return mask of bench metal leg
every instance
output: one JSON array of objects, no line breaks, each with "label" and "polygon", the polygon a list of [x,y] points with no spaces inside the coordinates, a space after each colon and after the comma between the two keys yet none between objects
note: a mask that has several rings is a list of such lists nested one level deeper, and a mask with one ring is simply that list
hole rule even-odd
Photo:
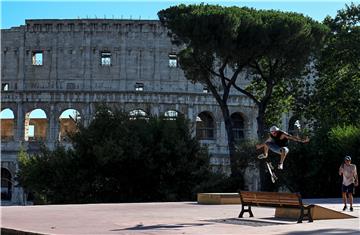
[{"label": "bench metal leg", "polygon": [[[311,213],[311,208],[313,207],[309,206],[305,208],[303,207],[301,207],[300,214],[299,218],[298,219],[297,223],[302,223],[302,220],[305,218],[303,217],[307,217],[309,222],[313,222],[313,219]],[[304,209],[306,209],[306,214],[304,213]]]},{"label": "bench metal leg", "polygon": [[[252,214],[251,206],[243,205],[242,204],[242,208],[240,213],[238,217],[239,218],[243,218],[244,211],[245,212],[249,212],[250,216],[250,217],[254,217],[253,212]],[[246,206],[249,208],[245,209],[245,207]]]},{"label": "bench metal leg", "polygon": [[304,209],[302,206],[300,210],[300,215],[298,219],[297,223],[302,223],[302,222],[304,215]]},{"label": "bench metal leg", "polygon": [[311,213],[311,208],[313,207],[309,206],[307,208],[307,213],[309,221],[309,222],[313,222],[313,219]]}]

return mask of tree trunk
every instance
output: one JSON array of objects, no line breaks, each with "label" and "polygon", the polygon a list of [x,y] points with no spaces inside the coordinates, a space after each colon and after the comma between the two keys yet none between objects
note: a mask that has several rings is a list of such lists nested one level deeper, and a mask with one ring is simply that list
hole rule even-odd
[{"label": "tree trunk", "polygon": [[265,128],[265,106],[262,104],[260,104],[258,108],[258,114],[256,120],[257,118],[257,132],[258,140],[261,141],[262,141],[265,136],[266,131]]},{"label": "tree trunk", "polygon": [[[257,123],[258,127],[257,129],[258,141],[261,143],[263,143],[265,138],[266,138],[266,133],[268,132],[265,128],[265,114],[266,106],[264,103],[266,102],[260,102],[259,106],[258,107]],[[261,159],[258,163],[260,175],[260,190],[269,190],[268,187],[268,185],[266,185],[268,174],[265,170],[265,162],[262,160]]]},{"label": "tree trunk", "polygon": [[222,112],[223,116],[225,125],[225,129],[227,134],[227,138],[229,151],[230,165],[231,173],[231,177],[237,176],[240,174],[240,170],[239,172],[236,165],[236,156],[235,141],[233,131],[233,126],[230,115],[228,107],[226,104],[222,104],[220,105]]}]

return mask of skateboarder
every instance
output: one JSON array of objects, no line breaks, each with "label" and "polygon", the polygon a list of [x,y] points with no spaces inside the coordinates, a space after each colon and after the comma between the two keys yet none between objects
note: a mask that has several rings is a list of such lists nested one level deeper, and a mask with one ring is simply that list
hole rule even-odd
[{"label": "skateboarder", "polygon": [[288,146],[287,148],[288,142],[288,140],[296,141],[298,142],[307,143],[309,142],[309,138],[304,139],[298,138],[300,137],[293,136],[281,130],[277,127],[273,125],[270,129],[270,135],[268,139],[262,144],[257,144],[255,148],[259,149],[263,148],[263,153],[258,156],[259,159],[263,159],[268,157],[268,153],[269,149],[275,153],[279,154],[280,156],[280,161],[278,167],[278,169],[282,170],[283,168],[283,163],[289,151]]},{"label": "skateboarder", "polygon": [[343,177],[342,184],[342,196],[344,205],[343,210],[344,212],[347,208],[347,198],[349,199],[350,209],[350,211],[353,211],[353,206],[352,208],[353,200],[354,188],[356,185],[357,187],[359,182],[357,172],[356,165],[352,164],[351,163],[351,157],[349,156],[345,156],[344,161],[344,163],[340,166],[339,171],[339,175]]}]

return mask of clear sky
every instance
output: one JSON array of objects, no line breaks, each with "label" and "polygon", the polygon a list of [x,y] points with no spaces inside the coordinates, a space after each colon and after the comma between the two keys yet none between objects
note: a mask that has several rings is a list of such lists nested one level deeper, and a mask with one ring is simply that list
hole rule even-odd
[{"label": "clear sky", "polygon": [[60,1],[52,0],[43,1],[19,0],[1,0],[1,28],[4,29],[25,24],[25,19],[66,19],[89,18],[128,19],[157,19],[157,12],[170,6],[182,3],[188,4],[205,2],[211,4],[217,4],[227,6],[246,6],[258,9],[272,9],[297,12],[311,17],[316,20],[321,21],[328,15],[332,17],[336,15],[337,10],[344,8],[345,4],[355,3],[360,5],[360,0],[347,1],[341,0],[246,0],[242,1],[236,0],[227,0],[221,1],[211,0],[209,1],[199,0],[172,1],[166,0],[106,0],[102,1],[98,0],[79,0],[75,1],[65,0]]}]

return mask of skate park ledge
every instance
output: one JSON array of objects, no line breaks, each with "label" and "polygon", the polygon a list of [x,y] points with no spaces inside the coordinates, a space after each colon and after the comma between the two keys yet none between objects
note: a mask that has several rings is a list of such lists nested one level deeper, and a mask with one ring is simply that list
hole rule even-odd
[{"label": "skate park ledge", "polygon": [[[197,204],[213,205],[234,204],[241,204],[239,193],[197,193]],[[341,212],[325,206],[320,206],[315,204],[311,211],[312,217],[314,220],[329,219],[340,219],[353,218],[357,218],[356,216],[350,215],[346,213]],[[299,217],[300,211],[299,209],[285,208],[275,208],[275,217],[278,218],[291,219],[295,219]]]}]

